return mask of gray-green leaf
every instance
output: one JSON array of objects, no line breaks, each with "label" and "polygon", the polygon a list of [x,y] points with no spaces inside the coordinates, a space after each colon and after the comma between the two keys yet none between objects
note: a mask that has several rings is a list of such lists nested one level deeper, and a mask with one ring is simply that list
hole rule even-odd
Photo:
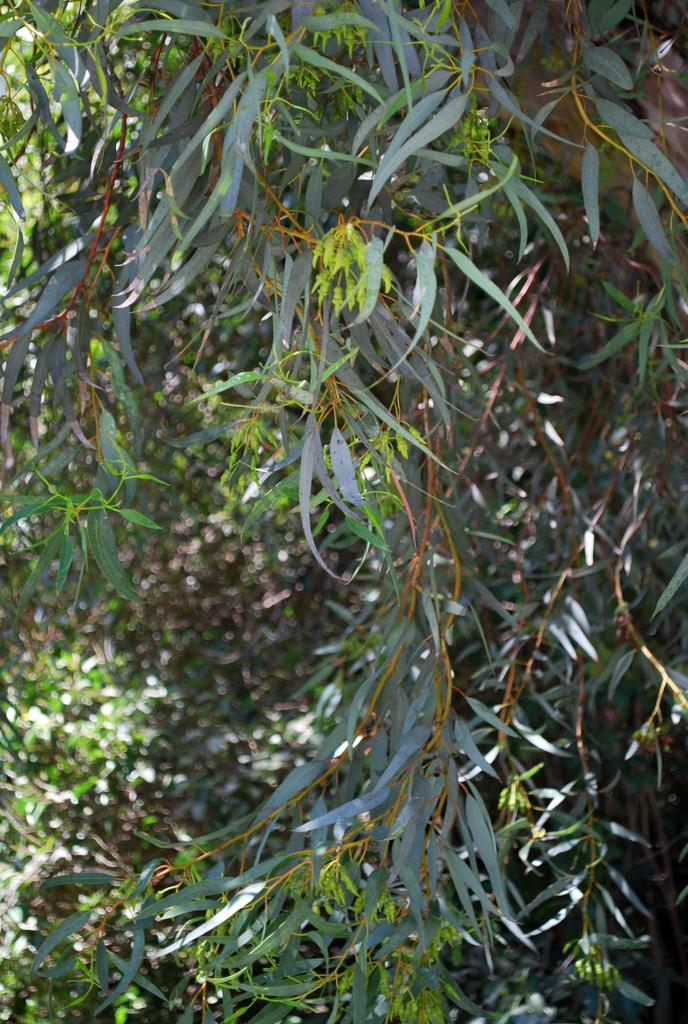
[{"label": "gray-green leaf", "polygon": [[663,259],[673,264],[677,263],[676,258],[670,246],[653,199],[642,183],[634,176],[632,190],[633,205],[644,232],[648,239]]},{"label": "gray-green leaf", "polygon": [[679,589],[688,579],[688,552],[682,560],[674,575],[660,597],[653,613],[653,618],[657,616],[668,604],[673,598]]},{"label": "gray-green leaf", "polygon": [[633,89],[633,79],[627,67],[621,57],[614,51],[606,47],[587,46],[583,50],[583,61],[590,70],[616,85],[621,89],[629,91]]},{"label": "gray-green leaf", "polygon": [[597,150],[592,144],[588,143],[583,154],[581,172],[583,199],[591,238],[594,246],[598,243],[600,231],[599,198],[599,155]]}]

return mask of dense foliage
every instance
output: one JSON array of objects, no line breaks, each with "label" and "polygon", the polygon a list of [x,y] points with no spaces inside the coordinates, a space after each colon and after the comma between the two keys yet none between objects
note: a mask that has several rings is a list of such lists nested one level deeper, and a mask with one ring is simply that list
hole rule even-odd
[{"label": "dense foliage", "polygon": [[5,287],[0,441],[4,450],[0,542],[4,679],[0,738],[6,751],[3,889],[8,895],[9,1019],[292,1022],[628,1021],[680,1019],[688,976],[680,913],[685,829],[686,610],[686,289],[685,16],[682,3],[516,0],[403,5],[392,0],[220,3],[24,0],[0,6],[0,173]]}]

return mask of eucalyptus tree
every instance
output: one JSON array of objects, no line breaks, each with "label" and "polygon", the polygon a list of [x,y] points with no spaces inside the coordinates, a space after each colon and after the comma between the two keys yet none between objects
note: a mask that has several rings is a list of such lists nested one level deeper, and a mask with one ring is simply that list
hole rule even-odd
[{"label": "eucalyptus tree", "polygon": [[[251,815],[186,843],[161,835],[159,853],[136,878],[90,872],[49,882],[76,886],[73,912],[40,943],[33,966],[39,977],[70,977],[97,1017],[137,984],[185,1021],[441,1021],[481,1018],[639,1020],[659,982],[646,973],[648,900],[627,875],[647,884],[656,856],[642,809],[648,797],[647,758],[684,743],[686,633],[678,628],[687,575],[684,401],[688,187],[680,151],[685,33],[679,4],[535,1],[404,5],[388,0],[220,3],[23,0],[3,7],[0,120],[6,280],[0,439],[5,450],[6,551],[27,569],[13,612],[15,643],[34,603],[51,588],[67,603],[95,573],[131,603],[141,599],[135,560],[120,557],[155,522],[158,481],[143,448],[216,446],[223,492],[250,527],[272,508],[287,509],[335,596],[341,627],[305,687],[326,709],[300,762]],[[197,374],[188,396],[199,429],[165,438],[147,432],[160,383],[143,377],[147,328],[170,338],[170,355],[192,370],[225,331],[226,364]],[[175,990],[162,992],[152,980],[157,964],[172,958],[180,969]]]}]

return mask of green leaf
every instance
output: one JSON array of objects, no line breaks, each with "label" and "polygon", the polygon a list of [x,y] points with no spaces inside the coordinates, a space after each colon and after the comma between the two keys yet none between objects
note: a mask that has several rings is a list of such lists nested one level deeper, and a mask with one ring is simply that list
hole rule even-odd
[{"label": "green leaf", "polygon": [[21,220],[25,220],[25,212],[20,194],[11,170],[9,165],[3,156],[0,153],[0,186],[4,187],[10,202],[16,214]]},{"label": "green leaf", "polygon": [[364,500],[359,490],[354,463],[348,446],[339,428],[335,425],[330,439],[329,448],[332,469],[344,500],[355,506],[361,506],[365,504]]},{"label": "green leaf", "polygon": [[381,95],[372,84],[342,63],[338,64],[319,53],[299,43],[293,43],[292,48],[293,54],[304,62],[313,66],[333,73],[336,81],[343,77],[373,97],[381,105],[383,101]]},{"label": "green leaf", "polygon": [[196,445],[205,445],[219,439],[230,431],[235,424],[231,421],[203,429],[181,438],[167,438],[167,443],[170,447],[177,448],[183,448],[192,447]]},{"label": "green leaf", "polygon": [[600,35],[615,27],[619,22],[629,14],[633,5],[633,0],[592,0],[588,7],[588,16],[590,20],[593,34]]},{"label": "green leaf", "polygon": [[688,180],[684,179],[665,155],[654,143],[647,139],[632,135],[619,132],[619,138],[626,147],[642,164],[667,185],[677,201],[684,206],[688,206]]},{"label": "green leaf", "polygon": [[37,973],[39,969],[51,952],[57,948],[62,942],[81,930],[85,926],[92,916],[92,910],[76,912],[70,915],[53,931],[48,936],[39,947],[32,964],[32,973]]},{"label": "green leaf", "polygon": [[307,544],[317,562],[326,573],[335,579],[342,580],[339,576],[331,570],[322,557],[313,538],[310,516],[311,489],[315,466],[316,448],[319,437],[319,433],[317,421],[314,415],[310,414],[306,423],[299,473],[299,505],[302,527]]},{"label": "green leaf", "polygon": [[611,298],[627,312],[634,316],[636,312],[636,307],[629,297],[622,292],[610,282],[606,281],[602,281],[602,286]]},{"label": "green leaf", "polygon": [[613,821],[606,822],[607,827],[612,834],[619,836],[625,839],[642,845],[649,849],[651,845],[646,838]]},{"label": "green leaf", "polygon": [[637,117],[624,105],[607,100],[595,97],[594,101],[600,116],[604,122],[612,127],[620,134],[634,135],[647,140],[652,140],[652,132],[649,126]]},{"label": "green leaf", "polygon": [[87,517],[86,532],[89,547],[99,568],[108,582],[124,597],[136,602],[140,597],[133,588],[119,561],[117,550],[111,525],[104,510],[100,509],[90,512]]},{"label": "green leaf", "polygon": [[653,619],[671,602],[679,589],[688,579],[688,552],[682,560],[678,568],[669,583],[660,596],[653,613]]},{"label": "green leaf", "polygon": [[266,375],[264,371],[242,371],[231,376],[228,380],[218,383],[206,391],[192,399],[190,404],[196,404],[206,399],[243,384],[266,379]]},{"label": "green leaf", "polygon": [[118,884],[120,879],[110,874],[99,871],[81,871],[52,877],[41,884],[41,889],[50,889],[65,885],[78,885],[93,886]]},{"label": "green leaf", "polygon": [[290,65],[289,50],[283,32],[274,14],[270,14],[267,21],[267,28],[269,33],[273,36],[279,47],[284,63],[285,72],[289,73],[289,63]]},{"label": "green leaf", "polygon": [[462,720],[458,719],[455,724],[455,730],[458,749],[462,750],[468,759],[482,771],[494,778],[498,779],[499,777],[492,765],[487,761],[482,753],[477,746],[466,725]]},{"label": "green leaf", "polygon": [[109,967],[107,950],[104,942],[101,938],[97,943],[96,952],[96,973],[101,992],[106,992],[109,986]]},{"label": "green leaf", "polygon": [[468,99],[467,95],[462,94],[448,102],[431,118],[429,122],[395,151],[386,153],[374,175],[367,203],[368,210],[377,196],[391,176],[408,158],[457,125],[465,109]]},{"label": "green leaf", "polygon": [[666,236],[654,201],[648,191],[635,176],[633,180],[632,193],[633,205],[643,230],[648,239],[663,259],[673,264],[677,262]]},{"label": "green leaf", "polygon": [[497,903],[502,913],[510,917],[513,916],[507,899],[500,867],[497,858],[497,852],[494,836],[480,806],[475,797],[469,794],[466,798],[465,807],[465,812],[467,824],[475,843],[475,847],[484,864],[489,876]]},{"label": "green leaf", "polygon": [[615,982],[616,989],[624,996],[634,1002],[648,1007],[653,1006],[655,1002],[654,998],[647,995],[627,981],[620,979]]},{"label": "green leaf", "polygon": [[365,246],[365,273],[366,289],[364,301],[361,310],[354,321],[354,325],[361,323],[369,317],[375,307],[379,296],[382,277],[384,244],[382,239],[374,236]]},{"label": "green leaf", "polygon": [[0,527],[0,536],[7,530],[17,523],[31,517],[51,510],[63,506],[63,502],[58,496],[54,495],[47,499],[38,498],[33,499],[18,495],[13,497],[7,496],[2,496],[3,501],[11,502],[15,504],[19,502],[25,502],[25,504],[5,520]]},{"label": "green leaf", "polygon": [[[132,984],[137,987],[140,987],[160,999],[166,1002],[167,997],[155,984],[145,977],[139,972],[134,976]],[[125,971],[128,963],[112,951],[110,955],[111,960],[120,972]]]},{"label": "green leaf", "polygon": [[292,799],[319,779],[327,767],[327,763],[314,758],[307,762],[298,766],[290,772],[268,799],[261,810],[261,817],[268,817],[271,811],[276,809]]},{"label": "green leaf", "polygon": [[127,992],[137,973],[142,962],[145,949],[145,937],[143,931],[137,929],[134,933],[130,960],[125,965],[122,971],[122,975],[118,983],[100,1004],[95,1009],[93,1016],[97,1016],[123,994]]},{"label": "green leaf", "polygon": [[63,116],[67,129],[67,135],[64,145],[64,150],[67,155],[77,151],[80,143],[82,134],[82,117],[80,99],[74,79],[62,64],[51,61],[55,85],[55,95],[60,101]]},{"label": "green leaf", "polygon": [[567,270],[570,270],[570,258],[565,240],[557,224],[542,202],[535,194],[521,179],[514,181],[505,181],[504,189],[513,189],[522,201],[532,208],[550,233],[559,248]]},{"label": "green leaf", "polygon": [[420,339],[428,324],[434,307],[437,291],[437,283],[435,270],[436,264],[436,240],[433,235],[432,244],[424,238],[415,256],[416,266],[416,282],[412,298],[414,309],[410,319],[418,317],[413,339],[405,355],[403,361],[407,360],[412,350]]},{"label": "green leaf", "polygon": [[[503,189],[513,176],[520,165],[518,157],[514,154],[505,173],[490,186],[451,205],[441,216],[443,217],[454,216],[476,209],[484,199]],[[495,172],[502,169],[501,167],[494,167]]]},{"label": "green leaf", "polygon": [[229,37],[217,27],[205,21],[185,19],[149,19],[126,24],[114,35],[113,42],[125,38],[136,37],[145,32],[163,32],[170,35],[195,36],[225,40]]},{"label": "green leaf", "polygon": [[273,136],[274,140],[284,145],[291,151],[314,160],[324,160],[364,165],[370,167],[374,166],[372,162],[366,158],[355,156],[349,153],[322,147],[320,148],[305,146],[275,130]]},{"label": "green leaf", "polygon": [[382,789],[354,799],[333,810],[322,814],[296,827],[295,831],[300,833],[311,832],[338,823],[347,824],[356,818],[367,814],[387,801],[390,795],[389,787],[383,787]]},{"label": "green leaf", "polygon": [[640,321],[634,320],[626,325],[619,331],[596,353],[583,360],[581,364],[581,369],[588,369],[605,361],[617,352],[625,347],[638,336],[641,325]]},{"label": "green leaf", "polygon": [[531,329],[507,297],[496,284],[492,281],[462,252],[454,248],[448,248],[446,252],[464,275],[482,290],[500,306],[504,309],[525,335],[538,349],[542,349]]},{"label": "green leaf", "polygon": [[483,936],[483,931],[479,925],[469,890],[473,891],[478,898],[486,918],[492,909],[487,895],[478,878],[457,854],[449,848],[445,848],[444,857],[459,901],[472,927],[478,935]]},{"label": "green leaf", "polygon": [[583,61],[590,70],[616,85],[623,90],[629,91],[633,89],[633,79],[622,58],[614,51],[606,47],[590,46],[583,46]]},{"label": "green leaf", "polygon": [[0,38],[5,38],[14,36],[23,26],[23,22],[17,19],[9,19],[0,22]]},{"label": "green leaf", "polygon": [[352,1024],[364,1024],[368,1019],[367,977],[368,973],[367,948],[366,942],[361,942],[358,951],[354,971],[352,989],[352,1007],[353,1011]]},{"label": "green leaf", "polygon": [[387,552],[391,550],[384,540],[378,534],[374,533],[361,523],[347,516],[346,523],[349,530],[357,536],[375,548]]},{"label": "green leaf", "polygon": [[517,737],[517,734],[495,714],[492,710],[476,699],[468,697],[466,697],[466,701],[473,712],[487,723],[493,726],[498,730],[513,737]]},{"label": "green leaf", "polygon": [[650,320],[644,320],[641,325],[638,340],[638,374],[639,384],[642,388],[645,382],[650,342],[653,329],[653,322]]},{"label": "green leaf", "polygon": [[324,383],[327,379],[338,371],[346,363],[352,363],[359,350],[356,346],[351,351],[344,354],[331,365],[327,369],[323,374],[321,379],[321,383]]},{"label": "green leaf", "polygon": [[599,202],[599,155],[597,150],[592,144],[588,143],[585,148],[582,160],[581,174],[583,198],[591,238],[594,246],[599,242],[600,229]]},{"label": "green leaf", "polygon": [[149,529],[160,530],[161,526],[137,510],[132,508],[115,508],[115,511],[121,516],[134,524],[143,526]]},{"label": "green leaf", "polygon": [[257,882],[251,884],[238,893],[220,910],[208,919],[168,946],[154,953],[156,958],[168,955],[195,942],[197,939],[219,927],[243,909],[251,905],[265,888],[265,882]]},{"label": "green leaf", "polygon": [[508,28],[514,29],[518,26],[514,16],[506,0],[486,0],[488,5],[501,19]]}]

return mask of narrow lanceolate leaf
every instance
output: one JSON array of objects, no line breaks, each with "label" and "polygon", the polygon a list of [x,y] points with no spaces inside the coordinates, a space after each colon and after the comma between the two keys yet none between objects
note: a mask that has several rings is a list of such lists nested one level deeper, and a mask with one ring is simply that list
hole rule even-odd
[{"label": "narrow lanceolate leaf", "polygon": [[514,13],[510,8],[507,0],[487,0],[488,5],[502,20],[507,27],[512,28],[516,28],[516,23]]},{"label": "narrow lanceolate leaf", "polygon": [[615,983],[616,987],[621,995],[634,1002],[647,1007],[653,1006],[655,1002],[654,998],[648,995],[629,982],[623,979],[618,979]]},{"label": "narrow lanceolate leaf", "polygon": [[10,167],[4,157],[0,153],[0,184],[4,189],[15,212],[20,219],[25,220],[25,212],[20,194]]},{"label": "narrow lanceolate leaf", "polygon": [[475,698],[466,697],[466,701],[473,712],[484,721],[505,734],[514,737],[518,735],[490,709]]},{"label": "narrow lanceolate leaf", "polygon": [[648,125],[637,117],[626,107],[609,100],[595,98],[594,102],[600,116],[605,124],[611,126],[620,134],[630,134],[646,140],[652,140],[652,131]]},{"label": "narrow lanceolate leaf", "polygon": [[489,940],[489,933],[485,935],[479,925],[470,893],[472,892],[476,897],[486,918],[494,910],[478,878],[468,866],[451,848],[447,847],[444,852],[445,860],[460,903],[472,927],[484,942]]},{"label": "narrow lanceolate leaf", "polygon": [[136,975],[142,962],[145,949],[145,938],[143,930],[135,930],[130,960],[125,963],[120,980],[108,995],[95,1009],[93,1016],[97,1016],[128,990]]},{"label": "narrow lanceolate leaf", "polygon": [[189,19],[147,19],[149,20],[131,22],[123,26],[114,36],[113,41],[123,38],[138,36],[144,32],[163,32],[170,35],[195,36],[225,40],[227,35],[215,26],[205,21]]},{"label": "narrow lanceolate leaf", "polygon": [[475,844],[476,849],[482,860],[488,873],[498,905],[503,913],[511,917],[512,915],[507,899],[500,867],[498,862],[496,846],[494,836],[484,817],[476,798],[470,795],[466,799],[465,808],[466,820]]},{"label": "narrow lanceolate leaf", "polygon": [[365,259],[366,290],[363,305],[353,324],[360,323],[368,318],[372,312],[378,300],[382,277],[384,244],[382,238],[374,237],[366,244]]},{"label": "narrow lanceolate leaf", "polygon": [[291,341],[292,329],[297,307],[304,300],[304,296],[312,271],[312,259],[309,252],[304,252],[297,257],[291,269],[283,294],[280,315],[280,326],[284,344],[288,345]]},{"label": "narrow lanceolate leaf", "polygon": [[536,214],[550,233],[559,248],[567,270],[570,268],[570,259],[567,246],[561,231],[550,213],[535,193],[521,180],[505,182],[504,188],[514,189],[521,199],[534,210]]},{"label": "narrow lanceolate leaf", "polygon": [[660,597],[653,613],[653,618],[663,610],[675,596],[679,589],[688,579],[688,552],[684,557],[674,575]]},{"label": "narrow lanceolate leaf", "polygon": [[464,753],[469,760],[487,774],[494,778],[498,778],[497,772],[485,758],[477,746],[477,745],[464,721],[457,720],[455,724],[455,729],[458,746]]},{"label": "narrow lanceolate leaf", "polygon": [[412,299],[414,307],[412,317],[418,316],[411,348],[414,348],[427,326],[431,316],[437,293],[437,283],[435,270],[436,258],[436,242],[434,237],[431,245],[425,238],[416,254],[416,282]]},{"label": "narrow lanceolate leaf", "polygon": [[332,469],[340,489],[343,498],[351,504],[357,506],[361,506],[365,504],[364,500],[359,490],[354,463],[348,446],[339,428],[335,426],[331,436],[329,447]]},{"label": "narrow lanceolate leaf", "polygon": [[391,42],[391,31],[388,19],[382,4],[369,0],[359,0],[359,6],[365,17],[374,26],[369,29],[368,36],[373,44],[375,55],[379,64],[382,77],[385,84],[390,93],[397,93],[398,83]]},{"label": "narrow lanceolate leaf", "polygon": [[419,150],[426,147],[437,138],[457,125],[466,107],[469,98],[463,94],[447,102],[425,125],[392,154],[385,154],[374,176],[367,204],[368,209],[391,176],[410,157]]},{"label": "narrow lanceolate leaf", "polygon": [[111,525],[104,510],[100,509],[89,513],[87,518],[86,531],[89,547],[100,570],[108,582],[124,597],[130,600],[138,600],[138,596],[120,563]]},{"label": "narrow lanceolate leaf", "polygon": [[49,319],[58,309],[60,303],[71,290],[82,281],[88,265],[86,259],[63,264],[56,269],[46,284],[41,295],[31,313],[22,326],[23,330],[28,332],[45,320]]},{"label": "narrow lanceolate leaf", "polygon": [[625,91],[633,90],[633,79],[625,63],[618,53],[608,47],[586,46],[583,50],[583,61],[589,69]]},{"label": "narrow lanceolate leaf", "polygon": [[342,63],[338,64],[318,52],[299,43],[292,44],[293,54],[306,63],[332,73],[338,78],[346,78],[356,86],[369,94],[379,103],[384,101],[374,85]]},{"label": "narrow lanceolate leaf", "polygon": [[112,885],[120,880],[111,874],[100,871],[81,871],[52,877],[41,884],[41,889],[49,889],[66,885],[89,886]]},{"label": "narrow lanceolate leaf", "polygon": [[81,106],[77,89],[74,79],[60,62],[52,63],[55,86],[55,96],[60,102],[67,132],[64,144],[65,154],[71,154],[77,150],[81,141],[82,127],[82,121]]},{"label": "narrow lanceolate leaf", "polygon": [[252,903],[258,897],[265,887],[265,882],[256,882],[249,885],[235,896],[219,911],[207,920],[173,943],[156,953],[156,957],[162,957],[189,945],[203,935],[213,931]]},{"label": "narrow lanceolate leaf", "polygon": [[583,198],[592,243],[595,247],[599,241],[600,229],[599,202],[599,155],[597,150],[592,144],[588,143],[583,154],[581,174]]},{"label": "narrow lanceolate leaf", "polygon": [[[144,382],[143,376],[136,362],[132,347],[131,333],[132,313],[130,307],[123,307],[116,305],[113,295],[112,314],[114,332],[122,357],[133,375],[140,385]],[[118,293],[122,291],[126,282],[124,277],[121,277],[118,283]],[[122,297],[118,294],[117,298]]]},{"label": "narrow lanceolate leaf", "polygon": [[322,557],[318,549],[313,536],[310,518],[310,511],[311,489],[315,466],[316,448],[318,429],[317,419],[311,414],[308,418],[306,425],[299,474],[299,504],[302,527],[308,546],[319,565],[331,576],[336,579],[341,580],[339,576],[332,571]]},{"label": "narrow lanceolate leaf", "polygon": [[634,320],[626,325],[619,331],[596,353],[586,358],[581,364],[582,369],[587,369],[597,365],[603,362],[622,349],[637,337],[640,329],[640,323]]},{"label": "narrow lanceolate leaf", "polygon": [[418,436],[413,434],[389,412],[387,408],[365,389],[361,387],[354,387],[354,392],[357,398],[379,419],[390,427],[410,444],[422,452],[438,464],[446,468],[445,464]]},{"label": "narrow lanceolate leaf", "polygon": [[109,967],[107,951],[105,944],[102,939],[98,941],[96,949],[96,973],[101,992],[106,992],[109,986]]},{"label": "narrow lanceolate leaf", "polygon": [[486,198],[503,189],[511,179],[519,167],[519,159],[515,154],[511,160],[503,175],[499,177],[489,186],[452,204],[441,216],[445,217],[449,216],[454,217],[467,211],[474,211]]},{"label": "narrow lanceolate leaf", "polygon": [[447,248],[447,253],[462,273],[482,290],[500,306],[511,318],[525,335],[537,348],[542,349],[531,329],[520,314],[500,288],[492,281],[460,250],[453,248]]},{"label": "narrow lanceolate leaf", "polygon": [[91,918],[92,911],[82,911],[70,915],[52,932],[47,937],[38,949],[32,965],[32,972],[36,973],[49,955],[64,941],[82,929]]},{"label": "narrow lanceolate leaf", "polygon": [[619,138],[629,151],[640,161],[644,168],[649,170],[670,189],[677,201],[684,206],[688,206],[688,179],[684,179],[663,152],[650,140],[630,134],[619,132]]},{"label": "narrow lanceolate leaf", "polygon": [[638,179],[634,176],[632,190],[633,205],[644,232],[648,239],[663,259],[673,264],[677,263],[676,258],[670,246],[653,199],[647,190]]},{"label": "narrow lanceolate leaf", "polygon": [[383,804],[390,797],[390,790],[385,786],[382,790],[370,793],[352,800],[332,811],[324,813],[313,819],[298,826],[294,831],[298,832],[309,832],[338,823],[348,823],[365,815]]},{"label": "narrow lanceolate leaf", "polygon": [[242,371],[233,375],[228,380],[220,382],[201,394],[192,399],[190,404],[195,404],[228,390],[247,383],[251,383],[260,380],[265,379],[266,375],[263,371]]},{"label": "narrow lanceolate leaf", "polygon": [[145,527],[149,529],[158,530],[162,529],[162,527],[146,516],[137,510],[132,508],[116,508],[116,512],[131,523]]}]

